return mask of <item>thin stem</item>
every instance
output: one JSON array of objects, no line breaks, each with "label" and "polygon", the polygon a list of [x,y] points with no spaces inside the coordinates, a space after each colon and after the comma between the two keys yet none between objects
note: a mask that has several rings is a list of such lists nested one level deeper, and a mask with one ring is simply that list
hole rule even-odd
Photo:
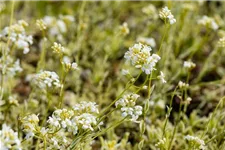
[{"label": "thin stem", "polygon": [[[115,104],[116,101],[120,98],[121,98],[121,96],[133,85],[131,84],[125,88],[116,98],[103,112],[98,116],[100,116],[104,114],[109,110],[111,106]],[[134,82],[131,82],[134,84],[140,76],[142,74],[142,70],[136,78],[135,78]],[[129,82],[128,83],[129,85]]]},{"label": "thin stem", "polygon": [[64,93],[65,77],[66,78],[67,73],[68,72],[64,73],[64,70],[62,74],[64,74],[62,76],[61,87],[60,92],[59,105],[59,106],[57,107],[62,108],[63,99]]},{"label": "thin stem", "polygon": [[166,36],[168,32],[169,24],[168,26],[165,22],[164,33],[162,39],[160,43],[160,46],[158,52],[159,56],[161,53],[161,51],[162,45]]},{"label": "thin stem", "polygon": [[203,131],[203,135],[202,133],[201,137],[202,139],[204,135],[205,137],[205,135],[208,131],[209,129],[209,125],[214,117],[217,110],[219,106],[223,101],[224,99],[225,101],[225,96],[221,98],[214,111],[213,112],[213,113],[207,123],[207,127],[205,131],[204,133]]},{"label": "thin stem", "polygon": [[173,99],[175,95],[175,91],[176,92],[178,87],[176,87],[175,90],[174,90],[170,100],[169,108],[168,113],[167,113],[165,122],[163,127],[163,131],[162,138],[164,137],[166,128],[168,121],[168,120],[170,116],[171,110],[172,112],[172,107]]},{"label": "thin stem", "polygon": [[[173,132],[172,137],[169,143],[169,147],[168,150],[171,150],[173,142],[173,140],[175,136],[178,124],[181,118],[182,110],[181,112],[182,108],[182,104],[183,102],[182,98],[180,102],[179,109],[178,118],[177,118],[175,126]],[[184,93],[183,92],[185,91],[182,91],[182,96]]]},{"label": "thin stem", "polygon": [[47,49],[45,47],[45,43],[47,39],[45,33],[45,32],[46,31],[42,30],[43,39],[44,39],[43,43],[43,47],[41,53],[40,59],[38,63],[37,71],[39,71],[43,68],[45,67],[45,59],[47,51]]}]

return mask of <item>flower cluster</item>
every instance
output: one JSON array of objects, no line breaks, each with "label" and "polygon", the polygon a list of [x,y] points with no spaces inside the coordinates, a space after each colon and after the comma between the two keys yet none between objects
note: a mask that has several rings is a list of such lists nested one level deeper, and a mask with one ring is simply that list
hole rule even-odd
[{"label": "flower cluster", "polygon": [[142,113],[142,107],[138,105],[136,105],[136,101],[139,97],[139,95],[131,93],[132,94],[129,94],[125,95],[116,102],[115,105],[118,109],[119,107],[122,112],[122,116],[124,117],[128,117],[127,116],[131,117],[131,121],[134,121],[135,122]]},{"label": "flower cluster", "polygon": [[203,16],[199,21],[198,19],[198,24],[202,25],[214,30],[216,30],[220,27],[218,25],[213,18],[207,16]]},{"label": "flower cluster", "polygon": [[64,15],[66,16],[61,15],[60,14],[59,19],[58,19],[52,16],[45,16],[43,19],[44,24],[45,24],[48,29],[48,34],[52,36],[56,36],[57,40],[62,42],[63,40],[63,35],[61,34],[65,34],[68,30],[68,26],[75,21],[74,17],[69,15]]},{"label": "flower cluster", "polygon": [[150,53],[152,49],[148,46],[140,43],[139,44],[135,44],[134,46],[129,48],[129,51],[126,52],[124,57],[125,57],[126,60],[131,62],[136,68],[141,68],[143,72],[147,73],[145,74],[149,74],[156,68],[154,68],[156,64],[160,59],[160,58],[161,57],[156,54],[152,54]]},{"label": "flower cluster", "polygon": [[68,131],[73,133],[75,135],[79,129],[87,130],[88,129],[93,130],[93,128],[96,124],[97,126],[97,116],[98,112],[99,112],[95,103],[93,102],[82,102],[80,103],[75,105],[72,110],[64,109],[59,109],[53,112],[53,114],[50,118],[49,116],[48,122],[52,128],[53,127],[55,129],[63,128],[68,130]]},{"label": "flower cluster", "polygon": [[168,20],[170,24],[174,24],[176,21],[176,20],[171,12],[168,8],[167,6],[163,8],[162,9],[159,13],[160,18],[166,22],[168,21],[166,20]]},{"label": "flower cluster", "polygon": [[20,139],[18,137],[18,133],[13,131],[10,127],[5,124],[4,125],[3,123],[2,128],[0,131],[0,149],[3,150],[10,150],[8,149],[15,150],[22,150],[21,143]]},{"label": "flower cluster", "polygon": [[42,137],[47,140],[49,144],[46,149],[67,149],[64,147],[67,147],[71,142],[71,141],[68,136],[72,135],[76,135],[79,131],[90,130],[94,131],[94,127],[98,126],[98,123],[97,116],[99,112],[96,103],[92,102],[80,102],[70,109],[66,109],[64,108],[55,110],[52,115],[48,117],[47,123],[48,123],[46,128],[38,125],[39,123],[39,119],[37,115],[33,114],[27,116],[21,119],[23,130],[26,134],[26,139],[31,137],[36,136]]},{"label": "flower cluster", "polygon": [[2,56],[0,59],[0,70],[2,70],[4,74],[5,74],[9,77],[13,77],[18,73],[19,73],[23,70],[20,65],[20,61],[18,58],[15,62],[13,59],[13,58],[8,55],[7,55],[5,60]]},{"label": "flower cluster", "polygon": [[218,46],[221,47],[225,48],[225,37],[221,38],[220,38],[218,42]]},{"label": "flower cluster", "polygon": [[53,88],[57,88],[61,87],[60,80],[59,82],[59,77],[55,72],[47,71],[41,71],[35,75],[34,76],[33,80],[32,80],[34,85],[38,86],[40,89]]},{"label": "flower cluster", "polygon": [[79,70],[77,63],[73,62],[71,64],[69,57],[64,56],[63,58],[63,62],[62,63],[66,71],[67,72],[71,70],[71,69],[75,70]]},{"label": "flower cluster", "polygon": [[188,69],[192,69],[196,67],[196,64],[190,61],[184,61],[184,65],[183,66]]},{"label": "flower cluster", "polygon": [[59,150],[62,149],[66,149],[71,142],[71,140],[66,136],[66,132],[62,131],[64,130],[59,130],[61,131],[55,133],[54,136],[53,136],[49,134],[47,138],[48,143],[49,143],[47,147],[47,150],[51,150],[55,149]]},{"label": "flower cluster", "polygon": [[73,132],[71,133],[76,134],[78,129],[76,124],[74,120],[71,118],[74,116],[74,112],[72,110],[64,109],[58,109],[54,111],[51,117],[49,117],[48,121],[47,121],[52,128],[52,129],[56,130],[61,128],[66,129],[70,132]]},{"label": "flower cluster", "polygon": [[189,84],[187,84],[181,81],[179,81],[178,86],[180,89],[186,88],[189,87]]},{"label": "flower cluster", "polygon": [[39,130],[39,125],[38,127],[39,120],[38,116],[34,114],[33,114],[26,116],[23,118],[21,120],[23,128],[23,130],[26,134],[26,139],[27,139],[34,136]]},{"label": "flower cluster", "polygon": [[58,54],[61,55],[65,52],[65,49],[61,44],[54,42],[54,44],[51,48],[54,50],[52,51]]},{"label": "flower cluster", "polygon": [[27,36],[25,30],[25,29],[28,25],[28,23],[23,20],[19,20],[18,23],[13,25],[9,27],[5,27],[0,35],[0,38],[9,38],[13,43],[16,47],[17,48],[23,50],[23,53],[26,54],[30,51],[29,46],[30,45],[33,43],[33,39],[32,36]]},{"label": "flower cluster", "polygon": [[189,135],[185,136],[185,139],[189,141],[190,143],[190,145],[194,145],[195,147],[196,148],[201,150],[205,150],[206,149],[205,144],[205,142],[198,137]]}]

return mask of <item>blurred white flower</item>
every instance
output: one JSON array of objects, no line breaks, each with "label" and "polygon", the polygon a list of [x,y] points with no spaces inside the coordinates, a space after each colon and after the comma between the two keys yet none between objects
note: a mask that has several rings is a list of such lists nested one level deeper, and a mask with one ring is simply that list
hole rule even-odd
[{"label": "blurred white flower", "polygon": [[32,82],[33,84],[41,89],[46,90],[46,88],[57,88],[61,87],[61,84],[59,80],[59,76],[54,72],[48,71],[41,71],[35,75],[34,76]]},{"label": "blurred white flower", "polygon": [[148,38],[142,37],[138,37],[137,40],[137,42],[139,42],[143,44],[150,45],[148,46],[155,47],[156,45],[156,43],[154,38]]},{"label": "blurred white flower", "polygon": [[7,150],[11,149],[14,150],[22,150],[21,142],[18,136],[18,133],[13,131],[10,127],[5,124],[4,125],[3,123],[2,128],[0,131],[0,149],[3,150]]},{"label": "blurred white flower", "polygon": [[196,67],[196,64],[190,61],[184,61],[184,67],[188,69],[192,69]]},{"label": "blurred white flower", "polygon": [[166,83],[165,76],[163,72],[161,71],[160,70],[160,75],[156,78],[158,78],[163,82],[161,83]]},{"label": "blurred white flower", "polygon": [[210,28],[214,30],[216,30],[220,27],[218,25],[213,18],[207,16],[203,16],[202,18],[198,20],[198,24],[202,25],[206,27]]},{"label": "blurred white flower", "polygon": [[171,25],[175,23],[176,21],[176,20],[171,12],[168,8],[167,6],[163,8],[162,9],[159,13],[160,18],[166,22],[167,22],[167,19]]}]

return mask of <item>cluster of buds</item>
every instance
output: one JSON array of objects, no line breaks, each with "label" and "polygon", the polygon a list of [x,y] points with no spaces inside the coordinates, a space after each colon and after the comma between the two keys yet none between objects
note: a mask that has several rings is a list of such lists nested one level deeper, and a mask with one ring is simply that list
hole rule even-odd
[{"label": "cluster of buds", "polygon": [[189,87],[189,84],[187,84],[181,81],[179,81],[178,86],[180,89],[186,88]]},{"label": "cluster of buds", "polygon": [[63,60],[62,63],[64,67],[66,72],[70,71],[71,69],[74,70],[79,70],[77,63],[73,62],[71,63],[69,58],[65,56],[64,58],[63,56]]},{"label": "cluster of buds", "polygon": [[41,31],[46,30],[47,26],[46,25],[42,19],[38,19],[40,20],[36,20],[36,24]]},{"label": "cluster of buds", "polygon": [[162,8],[162,9],[159,13],[160,18],[166,22],[167,24],[168,20],[171,25],[175,23],[176,21],[176,20],[171,12],[168,8],[169,7],[166,7]]},{"label": "cluster of buds", "polygon": [[62,56],[65,51],[65,49],[61,44],[54,42],[54,44],[51,48],[54,50],[52,51],[58,54],[61,56]]}]

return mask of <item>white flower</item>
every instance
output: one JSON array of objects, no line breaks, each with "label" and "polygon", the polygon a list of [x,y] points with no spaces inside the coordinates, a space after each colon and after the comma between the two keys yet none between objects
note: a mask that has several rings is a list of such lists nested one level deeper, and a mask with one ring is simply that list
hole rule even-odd
[{"label": "white flower", "polygon": [[188,69],[192,69],[196,67],[196,64],[192,63],[194,62],[188,61],[184,61],[184,67]]},{"label": "white flower", "polygon": [[121,74],[125,76],[130,74],[129,70],[123,69],[122,70],[121,72],[123,73]]},{"label": "white flower", "polygon": [[10,127],[5,124],[4,125],[3,123],[2,128],[0,131],[0,149],[3,150],[7,150],[11,149],[16,150],[22,150],[21,143],[20,139],[18,137],[18,133],[13,131]]},{"label": "white flower", "polygon": [[87,113],[84,113],[79,116],[74,117],[74,121],[76,122],[78,126],[82,126],[80,127],[85,130],[88,129],[92,130],[93,132],[94,128],[93,130],[93,126],[97,124],[97,117],[91,114]]},{"label": "white flower", "polygon": [[73,62],[71,66],[73,70],[79,70],[77,63]]},{"label": "white flower", "polygon": [[15,62],[13,59],[13,58],[8,55],[7,54],[6,59],[0,58],[0,70],[4,70],[2,71],[9,77],[13,77],[17,74],[21,72],[22,72],[23,69],[22,69],[20,65],[20,61],[18,58]]},{"label": "white flower", "polygon": [[167,6],[163,8],[162,9],[159,13],[160,18],[164,20],[165,21],[167,21],[168,20],[171,25],[175,23],[176,21],[176,20],[169,9],[168,8]]},{"label": "white flower", "polygon": [[19,20],[18,23],[13,25],[9,27],[5,27],[2,32],[1,37],[8,38],[15,44],[16,48],[23,50],[23,53],[26,54],[30,51],[29,47],[33,42],[32,36],[27,36],[25,30],[25,29],[28,25],[29,24],[22,20]]},{"label": "white flower", "polygon": [[65,23],[61,20],[57,20],[57,24],[58,28],[61,33],[66,33],[67,32],[67,28]]},{"label": "white flower", "polygon": [[87,102],[83,101],[77,104],[75,104],[73,108],[75,112],[80,113],[85,113],[83,112],[88,113],[94,113],[98,114],[99,112],[99,111],[95,102]]},{"label": "white flower", "polygon": [[27,116],[23,118],[22,118],[21,122],[22,122],[23,129],[26,133],[26,138],[29,138],[34,136],[37,131],[38,133],[37,129],[39,121],[39,119],[37,115],[33,114],[32,114],[28,116]]},{"label": "white flower", "polygon": [[120,107],[122,108],[120,109],[122,113],[123,118],[124,117],[129,116],[132,118],[130,120],[134,122],[136,122],[136,121],[138,118],[142,113],[142,107],[140,106],[135,106],[136,102],[136,101],[139,97],[139,95],[131,93],[132,94],[129,94],[125,95],[116,102],[115,105],[117,108]]},{"label": "white flower", "polygon": [[39,73],[34,76],[33,81],[34,85],[38,86],[40,89],[44,89],[44,91],[47,87],[50,88],[57,88],[61,87],[60,80],[59,82],[59,77],[55,72],[47,71],[40,71]]},{"label": "white flower", "polygon": [[207,16],[203,16],[199,21],[198,19],[198,24],[205,26],[214,30],[217,30],[219,27],[213,18]]},{"label": "white flower", "polygon": [[161,83],[166,83],[165,76],[163,72],[161,71],[160,70],[160,75],[157,77],[163,82]]},{"label": "white flower", "polygon": [[128,33],[130,32],[128,26],[128,25],[125,21],[119,28],[121,33],[124,35],[130,34]]},{"label": "white flower", "polygon": [[152,54],[150,53],[152,49],[148,46],[140,43],[139,44],[135,44],[134,46],[129,48],[129,51],[126,52],[124,57],[125,57],[126,60],[131,62],[131,64],[135,66],[137,68],[141,68],[143,72],[147,73],[145,74],[149,74],[156,68],[154,68],[156,64],[160,59],[160,57],[156,54]]}]

